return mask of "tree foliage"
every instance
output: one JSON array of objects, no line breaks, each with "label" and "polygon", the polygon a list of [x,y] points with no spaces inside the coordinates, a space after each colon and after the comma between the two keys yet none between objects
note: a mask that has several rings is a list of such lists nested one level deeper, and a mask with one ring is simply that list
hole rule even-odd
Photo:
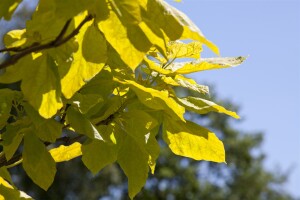
[{"label": "tree foliage", "polygon": [[[128,179],[128,194],[131,199],[139,192],[146,182],[149,172],[154,173],[156,163],[160,150],[157,134],[161,128],[164,140],[174,154],[199,160],[206,160],[220,163],[225,162],[225,152],[223,144],[212,131],[184,118],[185,111],[191,111],[201,114],[209,112],[220,112],[239,119],[237,114],[203,98],[189,96],[180,98],[173,88],[182,87],[204,94],[208,94],[208,87],[196,83],[193,79],[187,78],[186,74],[207,70],[224,68],[239,65],[245,59],[241,57],[229,58],[201,58],[200,53],[204,44],[218,55],[220,51],[213,43],[206,39],[196,25],[191,22],[186,15],[161,0],[142,0],[138,1],[124,0],[74,0],[70,1],[48,0],[40,0],[31,20],[27,21],[25,29],[9,31],[4,37],[5,48],[0,51],[8,54],[8,58],[0,64],[0,83],[9,84],[19,82],[20,90],[13,90],[8,88],[0,89],[0,121],[2,153],[0,158],[1,175],[1,197],[10,199],[29,198],[14,187],[7,169],[22,163],[24,169],[33,182],[45,190],[52,184],[56,171],[56,162],[63,162],[81,156],[84,164],[91,172],[95,174],[111,163],[118,163]],[[8,20],[20,1],[5,0],[0,11],[0,16]],[[186,58],[190,60],[175,62],[177,58]]]}]

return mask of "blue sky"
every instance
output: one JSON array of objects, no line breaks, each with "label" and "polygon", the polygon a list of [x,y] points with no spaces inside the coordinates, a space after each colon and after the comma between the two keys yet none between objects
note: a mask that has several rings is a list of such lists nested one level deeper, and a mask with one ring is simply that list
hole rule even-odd
[{"label": "blue sky", "polygon": [[[212,41],[220,48],[221,56],[232,56],[249,55],[248,60],[240,67],[198,73],[192,76],[200,83],[208,82],[215,84],[217,93],[223,98],[229,98],[242,107],[240,114],[244,120],[239,126],[242,130],[251,131],[263,131],[265,139],[263,145],[263,149],[267,156],[265,164],[267,168],[275,171],[279,168],[284,171],[290,171],[290,178],[286,189],[296,195],[300,196],[300,123],[299,119],[300,105],[300,1],[283,0],[279,1],[264,0],[259,1],[251,0],[236,1],[230,0],[184,0],[180,3],[171,3],[176,7],[188,15],[202,31],[208,39]],[[206,48],[205,57],[214,56]]]}]

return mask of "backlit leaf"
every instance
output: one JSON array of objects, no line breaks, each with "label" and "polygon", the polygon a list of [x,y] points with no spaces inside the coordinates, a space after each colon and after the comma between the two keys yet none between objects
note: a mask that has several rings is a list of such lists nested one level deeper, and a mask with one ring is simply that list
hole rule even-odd
[{"label": "backlit leaf", "polygon": [[37,110],[42,117],[46,118],[50,118],[57,113],[57,110],[61,108],[62,104],[60,96],[60,85],[58,80],[57,67],[51,57],[44,55],[40,55],[33,56],[33,61],[26,65],[26,69],[22,69],[24,74],[23,75],[21,87],[23,93],[25,97],[33,107]]},{"label": "backlit leaf", "polygon": [[235,112],[231,111],[228,110],[221,106],[216,104],[216,103],[200,98],[196,97],[187,97],[185,98],[178,98],[178,99],[186,109],[187,109],[200,114],[205,114],[209,112],[217,112],[226,114],[234,118],[238,119],[240,118]]},{"label": "backlit leaf", "polygon": [[244,57],[229,57],[225,58],[202,58],[195,61],[174,63],[169,67],[177,74],[186,74],[207,70],[220,69],[224,68],[233,67],[241,64],[246,58]]},{"label": "backlit leaf", "polygon": [[177,104],[175,100],[170,97],[167,91],[161,91],[146,87],[135,82],[136,81],[129,80],[123,81],[125,82],[119,81],[130,86],[131,89],[135,92],[138,97],[140,101],[148,107],[157,110],[163,110],[167,112],[170,116],[176,116],[176,118],[184,121],[183,115],[185,111],[183,107]]},{"label": "backlit leaf", "polygon": [[117,153],[118,149],[116,145],[112,143],[108,143],[104,141],[93,140],[89,140],[83,144],[82,149],[83,154],[82,159],[83,162],[92,173],[95,174],[97,173],[106,166],[116,161],[117,157]]},{"label": "backlit leaf", "polygon": [[[104,38],[98,29],[92,22],[87,22],[81,29],[79,33],[76,37],[77,41],[79,41],[79,47],[77,51],[73,55],[73,62],[67,63],[59,68],[59,72],[61,77],[62,92],[66,98],[70,98],[84,85],[98,73],[99,73],[104,66],[107,59],[106,48],[106,42]],[[75,19],[76,28],[83,19],[84,15],[81,16]]]},{"label": "backlit leaf", "polygon": [[33,132],[29,131],[25,134],[24,140],[23,163],[23,167],[27,174],[33,181],[35,183],[45,190],[47,190],[52,183],[53,182],[56,171],[56,166],[55,162],[48,151],[47,150],[44,144],[37,138]]},{"label": "backlit leaf", "polygon": [[192,122],[188,121],[184,122],[180,121],[175,121],[172,119],[167,118],[164,122],[163,127],[163,136],[165,141],[174,154],[195,159],[196,160],[204,160],[216,162],[225,162],[225,152],[223,144],[216,136],[214,133]]},{"label": "backlit leaf", "polygon": [[54,119],[46,119],[40,116],[38,112],[31,107],[30,105],[25,103],[24,105],[23,105],[25,109],[28,116],[30,117],[33,124],[35,128],[35,133],[41,140],[51,142],[55,142],[57,138],[61,135],[62,129],[62,124],[61,124]]},{"label": "backlit leaf", "polygon": [[74,108],[73,107],[69,107],[67,111],[67,116],[69,124],[70,122],[71,127],[75,129],[76,132],[82,134],[86,135],[92,139],[103,140],[102,136],[101,136],[96,127],[92,124],[88,118]]},{"label": "backlit leaf", "polygon": [[57,162],[61,162],[68,161],[82,155],[81,148],[81,144],[78,142],[74,142],[74,143],[68,146],[61,145],[58,147],[50,150],[49,152],[56,163]]},{"label": "backlit leaf", "polygon": [[171,58],[194,58],[199,59],[200,57],[200,53],[202,50],[202,43],[195,41],[188,43],[184,43],[180,41],[175,41],[173,42],[169,42],[168,45],[168,57]]}]

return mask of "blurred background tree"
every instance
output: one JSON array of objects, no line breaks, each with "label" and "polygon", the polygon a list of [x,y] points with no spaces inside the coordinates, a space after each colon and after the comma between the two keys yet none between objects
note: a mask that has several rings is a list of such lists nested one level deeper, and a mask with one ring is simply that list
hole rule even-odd
[{"label": "blurred background tree", "polygon": [[[188,113],[186,117],[209,128],[217,134],[220,139],[224,142],[226,151],[227,164],[219,164],[215,163],[194,161],[190,159],[177,156],[171,153],[167,146],[160,141],[163,146],[156,168],[155,175],[150,175],[146,185],[136,199],[165,199],[169,200],[178,199],[188,199],[221,200],[225,199],[236,200],[282,200],[297,199],[289,194],[283,189],[289,175],[278,171],[267,171],[264,166],[264,161],[266,157],[262,151],[261,146],[264,138],[262,132],[246,132],[237,129],[235,125],[242,121],[231,121],[230,117],[219,114],[197,115]],[[69,162],[58,164],[58,171],[54,183],[47,192],[44,191],[34,184],[26,175],[20,167],[11,168],[12,176],[18,188],[24,191],[36,199],[46,200],[51,199],[55,200],[60,199],[70,200],[85,199],[99,199],[103,200],[128,199],[127,188],[127,181],[125,176],[120,170],[118,165],[114,164],[107,167],[98,174],[94,176],[88,171],[79,158]],[[0,21],[0,37],[2,38],[4,33],[12,29],[21,28],[25,27],[25,21],[30,18],[32,11],[35,7],[37,0],[24,0],[22,5],[18,10],[9,24],[3,20]],[[229,100],[225,101],[217,98],[213,92],[212,99],[217,103],[222,101],[222,105],[228,109],[238,111],[238,106],[234,104]],[[188,91],[179,91],[183,95]],[[11,86],[18,89],[18,84]],[[0,41],[0,47],[2,47],[2,41]],[[1,61],[6,58],[0,58]]]}]

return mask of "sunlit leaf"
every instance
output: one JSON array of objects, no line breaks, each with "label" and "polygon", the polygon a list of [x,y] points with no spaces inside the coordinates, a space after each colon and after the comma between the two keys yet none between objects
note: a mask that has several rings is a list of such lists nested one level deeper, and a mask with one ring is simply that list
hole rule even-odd
[{"label": "sunlit leaf", "polygon": [[194,58],[199,59],[200,57],[200,53],[202,50],[202,43],[195,41],[188,43],[184,43],[180,41],[175,41],[173,42],[169,42],[168,45],[168,57],[171,58]]},{"label": "sunlit leaf", "polygon": [[[79,42],[79,47],[77,51],[73,55],[72,62],[68,63],[64,65],[60,66],[59,71],[61,78],[62,92],[67,99],[71,98],[74,94],[76,92],[92,78],[103,68],[107,58],[106,48],[106,41],[98,29],[92,22],[87,22],[81,29],[79,33],[76,38]],[[84,16],[75,18],[76,26],[81,22]]]},{"label": "sunlit leaf", "polygon": [[163,129],[163,136],[165,141],[169,146],[173,153],[182,156],[192,158],[196,160],[204,160],[216,162],[225,162],[225,152],[223,144],[216,136],[214,133],[192,122],[188,121],[184,122],[180,121],[175,121],[172,119],[167,118],[164,122]]},{"label": "sunlit leaf", "polygon": [[247,58],[244,57],[229,57],[225,58],[202,58],[195,61],[188,62],[184,62],[174,63],[169,67],[174,71],[175,74],[187,74],[196,72],[201,71],[226,68],[231,67],[233,67],[239,65]]},{"label": "sunlit leaf", "polygon": [[186,109],[201,114],[205,114],[209,112],[217,112],[226,114],[234,118],[238,119],[240,118],[235,112],[231,111],[228,110],[221,106],[216,104],[216,103],[200,98],[196,97],[188,97],[184,98],[178,98],[178,99]]},{"label": "sunlit leaf", "polygon": [[81,144],[78,142],[74,142],[74,143],[68,146],[61,145],[58,147],[50,150],[49,152],[56,163],[57,162],[61,162],[68,161],[82,155],[81,148]]},{"label": "sunlit leaf", "polygon": [[169,95],[167,91],[161,91],[150,88],[144,87],[145,86],[139,84],[134,81],[129,80],[123,81],[125,82],[120,81],[121,83],[129,85],[131,89],[135,92],[138,97],[140,101],[148,107],[157,110],[163,110],[167,112],[170,116],[173,116],[180,120],[184,120],[183,115],[185,111],[183,107],[176,103],[176,101],[172,99]]},{"label": "sunlit leaf", "polygon": [[[60,86],[59,82],[58,77],[57,67],[54,62],[49,56],[45,55],[39,55],[32,56],[33,61],[26,65],[26,69],[23,68],[23,75],[21,87],[23,93],[25,97],[34,108],[38,111],[41,116],[45,118],[49,118],[56,114],[58,109],[62,108],[62,104],[60,96]],[[30,65],[30,67],[27,66]]]}]

